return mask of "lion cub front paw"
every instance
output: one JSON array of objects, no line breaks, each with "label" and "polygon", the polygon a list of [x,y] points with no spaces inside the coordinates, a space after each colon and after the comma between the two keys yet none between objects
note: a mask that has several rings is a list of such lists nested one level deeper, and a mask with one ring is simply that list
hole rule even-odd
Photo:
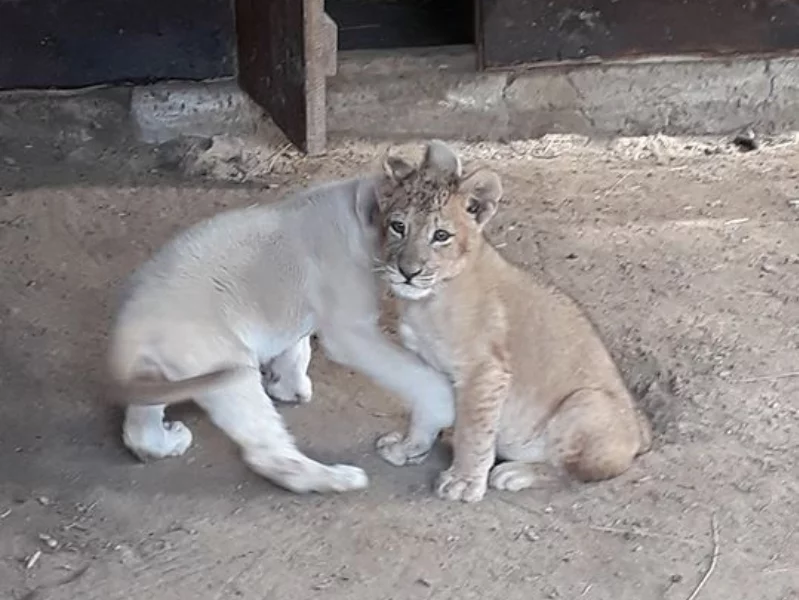
[{"label": "lion cub front paw", "polygon": [[407,439],[401,432],[395,431],[382,436],[376,441],[376,447],[379,455],[386,461],[395,466],[415,465],[423,462],[430,452],[430,446],[417,443]]},{"label": "lion cub front paw", "polygon": [[459,473],[450,468],[440,474],[436,485],[436,494],[439,498],[447,500],[469,502],[475,502],[479,501],[484,497],[487,487],[487,478],[484,476],[475,476]]}]

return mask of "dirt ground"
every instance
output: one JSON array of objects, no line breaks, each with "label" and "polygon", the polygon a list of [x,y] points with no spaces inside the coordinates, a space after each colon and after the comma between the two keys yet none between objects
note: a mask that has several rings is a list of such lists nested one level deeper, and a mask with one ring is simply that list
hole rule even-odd
[{"label": "dirt ground", "polygon": [[696,598],[799,599],[799,435],[799,143],[788,137],[743,154],[722,140],[640,139],[590,142],[561,137],[510,145],[460,144],[467,159],[484,161],[501,172],[507,195],[489,235],[508,257],[568,290],[590,313],[657,427],[657,446],[616,481],[512,493],[492,492],[478,505],[447,504],[432,497],[430,483],[449,458],[442,448],[423,465],[398,469],[383,463],[373,450],[374,438],[403,421],[400,405],[360,376],[332,364],[318,351],[311,365],[316,400],[308,406],[281,409],[303,449],[319,460],[358,463],[372,476],[369,490],[342,496],[293,496],[247,472],[230,443],[192,406],[177,409],[196,436],[186,457],[140,465],[120,445],[120,412],[103,399],[102,355],[117,284],[174,231],[220,209],[274,200],[294,185],[358,173],[372,163],[382,147],[338,142],[328,156],[311,160],[286,152],[262,156],[254,142],[214,139],[156,148],[140,147],[123,136],[93,133],[53,142],[45,124],[31,119],[30,143],[5,140],[0,158],[0,597],[14,599],[352,599],[687,599],[707,575]]}]

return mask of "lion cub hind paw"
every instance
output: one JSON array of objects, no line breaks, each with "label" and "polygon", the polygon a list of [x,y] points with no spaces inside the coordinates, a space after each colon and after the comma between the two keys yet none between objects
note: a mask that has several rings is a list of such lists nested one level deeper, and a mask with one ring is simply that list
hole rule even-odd
[{"label": "lion cub hind paw", "polygon": [[423,462],[430,452],[430,448],[422,445],[409,442],[401,432],[397,431],[383,435],[376,441],[376,448],[379,455],[386,461],[395,466],[417,465]]},{"label": "lion cub hind paw", "polygon": [[126,447],[142,462],[146,462],[180,456],[186,453],[193,441],[191,430],[183,423],[179,421],[166,421],[158,427],[144,428],[126,428],[123,434],[123,440]]},{"label": "lion cub hind paw", "polygon": [[455,472],[450,468],[440,474],[436,486],[436,495],[441,499],[471,503],[480,501],[484,497],[487,487],[487,482],[485,477],[478,477],[462,475]]},{"label": "lion cub hind paw", "polygon": [[489,485],[494,489],[514,492],[534,487],[541,487],[557,483],[557,477],[552,473],[547,465],[536,464],[517,461],[509,461],[493,466],[489,476]]}]

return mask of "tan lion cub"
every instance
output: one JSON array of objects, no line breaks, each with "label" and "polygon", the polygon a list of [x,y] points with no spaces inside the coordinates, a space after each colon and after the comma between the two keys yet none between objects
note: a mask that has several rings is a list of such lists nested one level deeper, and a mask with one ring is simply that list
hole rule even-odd
[{"label": "tan lion cub", "polygon": [[[514,491],[530,487],[541,479],[539,463],[547,463],[581,481],[608,479],[627,471],[634,457],[650,449],[651,432],[648,422],[637,410],[615,364],[588,319],[570,298],[505,261],[483,236],[483,228],[495,212],[503,191],[497,174],[482,169],[464,177],[459,158],[443,143],[432,141],[418,170],[398,158],[389,158],[384,165],[387,176],[378,193],[385,228],[382,273],[402,305],[400,333],[405,345],[452,380],[456,391],[452,466],[438,477],[437,493],[441,498],[471,502],[481,500],[489,484],[496,489]],[[378,439],[379,453],[395,466],[421,462],[436,438],[414,427],[405,435],[395,432]],[[424,416],[414,415],[411,422],[425,422]],[[494,466],[496,457],[505,461]]]}]

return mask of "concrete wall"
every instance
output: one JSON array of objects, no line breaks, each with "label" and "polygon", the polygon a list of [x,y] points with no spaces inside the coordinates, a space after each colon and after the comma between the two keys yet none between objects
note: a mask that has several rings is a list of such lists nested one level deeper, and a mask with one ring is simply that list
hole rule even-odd
[{"label": "concrete wall", "polygon": [[[365,138],[386,138],[523,139],[553,133],[572,133],[599,136],[662,134],[675,135],[729,134],[747,127],[764,134],[796,129],[799,118],[799,58],[680,59],[630,63],[550,66],[518,71],[476,73],[472,52],[455,50],[446,53],[414,52],[355,52],[340,55],[338,74],[328,80],[328,130],[330,135]],[[144,136],[160,141],[178,132],[205,134],[253,131],[261,117],[231,81],[211,84],[165,84],[135,89],[131,110]]]}]

